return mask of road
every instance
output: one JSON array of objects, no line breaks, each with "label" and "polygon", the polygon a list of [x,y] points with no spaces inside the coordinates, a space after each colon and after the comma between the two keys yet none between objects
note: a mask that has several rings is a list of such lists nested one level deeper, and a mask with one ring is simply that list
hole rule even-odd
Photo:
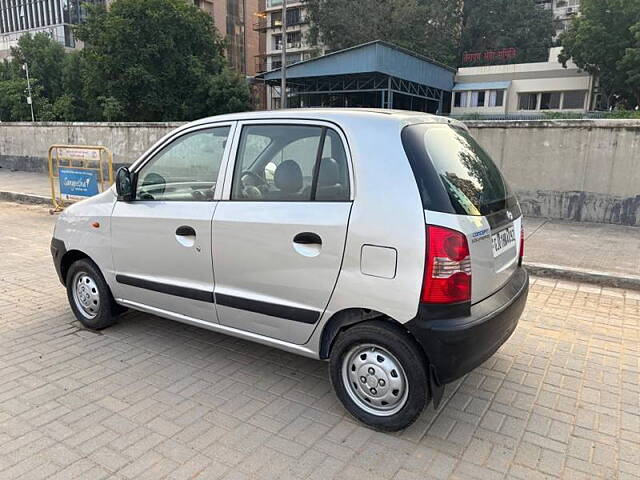
[{"label": "road", "polygon": [[48,250],[54,221],[45,208],[0,202],[0,479],[195,478],[212,479],[279,478],[339,479],[513,478],[640,478],[640,292],[602,289],[596,286],[533,278],[527,309],[514,335],[488,362],[448,388],[444,403],[436,413],[430,405],[415,424],[403,433],[391,435],[375,432],[353,421],[335,398],[328,381],[326,364],[145,314],[127,313],[115,327],[96,333],[83,329],[70,312],[64,289],[57,280]]}]

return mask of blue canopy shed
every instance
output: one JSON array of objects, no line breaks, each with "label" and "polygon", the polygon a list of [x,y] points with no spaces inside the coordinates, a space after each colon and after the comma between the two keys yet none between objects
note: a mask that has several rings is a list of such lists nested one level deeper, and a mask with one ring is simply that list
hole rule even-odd
[{"label": "blue canopy shed", "polygon": [[[381,41],[374,41],[290,65],[286,69],[288,105],[292,107],[364,107],[391,108],[422,111],[432,113],[441,113],[450,103],[449,98],[454,85],[455,69],[400,47]],[[271,86],[278,99],[280,95],[281,69],[277,69],[257,75],[255,78]]]}]

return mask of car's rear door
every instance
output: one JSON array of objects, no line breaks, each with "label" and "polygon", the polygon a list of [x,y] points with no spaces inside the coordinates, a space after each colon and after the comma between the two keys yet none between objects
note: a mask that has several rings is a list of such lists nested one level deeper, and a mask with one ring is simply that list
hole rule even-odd
[{"label": "car's rear door", "polygon": [[237,128],[232,155],[236,167],[227,169],[223,198],[215,212],[213,224],[213,261],[216,278],[215,295],[219,320],[224,325],[302,345],[308,339],[326,307],[340,272],[351,205],[350,167],[342,135],[335,127],[319,122],[284,122],[254,121],[240,123]]},{"label": "car's rear door", "polygon": [[116,274],[115,297],[139,309],[158,310],[208,322],[218,322],[213,297],[214,280],[211,257],[211,223],[221,190],[216,187],[223,176],[221,168],[230,148],[233,123],[226,123],[195,127],[177,134],[160,146],[136,172],[137,184],[135,199],[129,202],[118,201],[114,206],[111,223],[111,237],[112,253]]}]

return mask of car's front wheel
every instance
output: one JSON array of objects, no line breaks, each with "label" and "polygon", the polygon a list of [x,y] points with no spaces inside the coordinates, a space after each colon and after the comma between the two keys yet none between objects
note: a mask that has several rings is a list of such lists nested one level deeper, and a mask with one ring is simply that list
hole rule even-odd
[{"label": "car's front wheel", "polygon": [[420,348],[412,337],[395,324],[383,321],[373,321],[354,326],[341,333],[336,340],[331,352],[330,363],[330,372],[331,380],[337,395],[349,412],[362,422],[374,428],[385,431],[395,431],[408,427],[417,419],[423,409],[428,397],[428,387],[425,360]]},{"label": "car's front wheel", "polygon": [[70,305],[77,319],[87,328],[97,330],[113,325],[117,320],[118,307],[114,300],[110,290],[97,266],[89,258],[85,258],[75,262],[70,266],[66,276],[66,282],[67,294]]}]

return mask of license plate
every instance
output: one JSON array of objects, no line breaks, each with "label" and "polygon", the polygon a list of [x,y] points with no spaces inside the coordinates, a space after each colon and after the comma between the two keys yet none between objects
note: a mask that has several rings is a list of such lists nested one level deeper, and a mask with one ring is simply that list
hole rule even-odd
[{"label": "license plate", "polygon": [[516,245],[515,232],[513,224],[512,225],[492,235],[492,240],[493,256],[497,257],[505,251]]}]

